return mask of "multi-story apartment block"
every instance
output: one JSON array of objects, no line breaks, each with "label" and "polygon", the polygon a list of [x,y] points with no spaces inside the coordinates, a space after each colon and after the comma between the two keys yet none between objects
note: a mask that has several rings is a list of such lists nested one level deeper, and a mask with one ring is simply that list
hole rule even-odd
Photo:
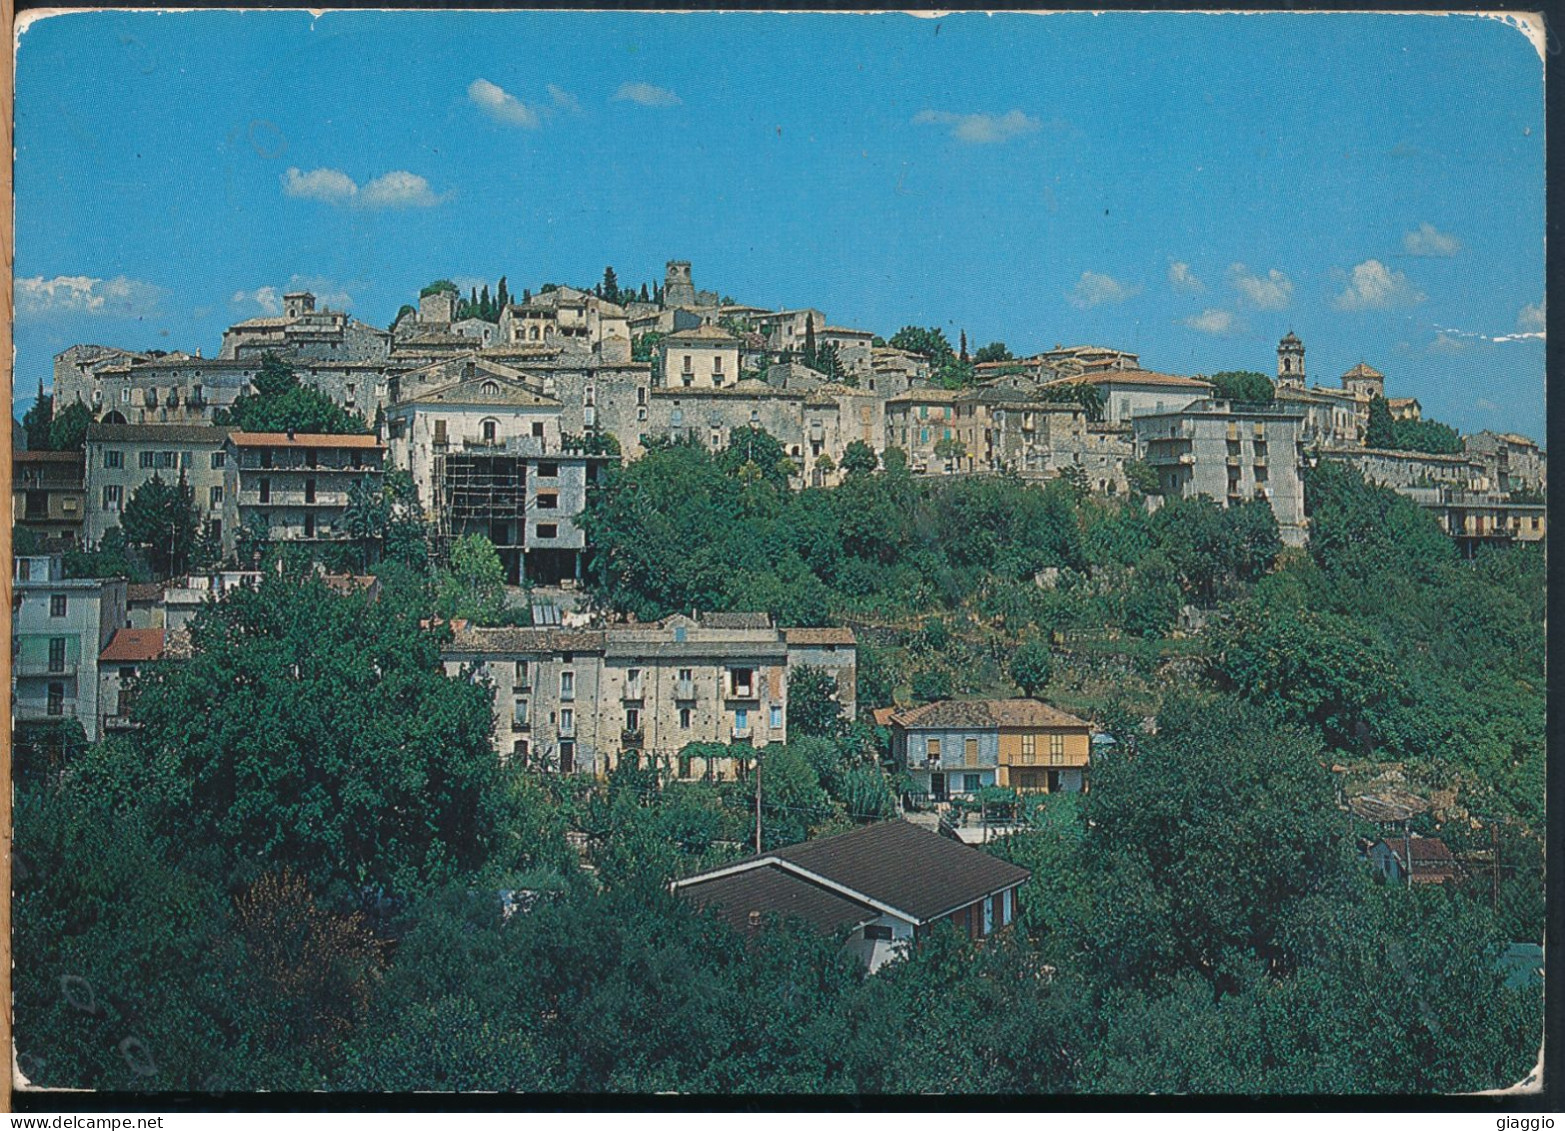
[{"label": "multi-story apartment block", "polygon": [[81,542],[86,515],[83,458],[82,452],[25,451],[13,451],[13,521],[16,526],[38,535],[49,549],[59,550],[76,546]]},{"label": "multi-story apartment block", "polygon": [[263,529],[270,540],[302,542],[345,541],[350,537],[342,522],[354,485],[366,481],[377,487],[384,472],[385,448],[374,436],[233,432],[225,447],[226,479],[222,541],[225,553],[233,553],[240,529]]},{"label": "multi-story apartment block", "polygon": [[690,744],[754,747],[785,741],[788,674],[802,664],[817,664],[836,678],[839,698],[849,710],[854,702],[855,644],[847,630],[810,630],[792,640],[763,613],[707,614],[696,617],[675,615],[654,623],[614,625],[592,630],[541,628],[462,628],[442,655],[448,673],[484,676],[495,689],[497,752],[558,772],[605,773],[627,756],[686,777],[731,777],[736,769],[731,756],[683,756]]},{"label": "multi-story apartment block", "polygon": [[1081,376],[1064,378],[1044,384],[1041,388],[1042,396],[1058,399],[1070,384],[1086,384],[1095,387],[1103,399],[1103,420],[1112,424],[1128,424],[1134,417],[1153,413],[1176,412],[1210,396],[1212,385],[1201,379],[1135,369],[1109,368],[1089,370]]},{"label": "multi-story apartment block", "polygon": [[945,700],[906,710],[877,711],[891,726],[893,758],[910,773],[915,791],[937,802],[974,795],[986,787],[1001,786],[1028,792],[1080,792],[1086,790],[1092,731],[1091,724],[1036,699],[959,701]]},{"label": "multi-story apartment block", "polygon": [[126,582],[121,579],[66,579],[60,556],[16,557],[13,572],[13,718],[21,725],[54,723],[70,717],[80,722],[89,742],[100,736],[99,657],[117,630],[126,627]]},{"label": "multi-story apartment block", "polygon": [[1225,507],[1249,499],[1265,499],[1277,518],[1280,535],[1287,545],[1303,545],[1307,539],[1300,465],[1300,414],[1280,409],[1242,408],[1223,402],[1203,402],[1180,411],[1138,415],[1132,419],[1137,456],[1157,472],[1163,497],[1195,498],[1203,495]]},{"label": "multi-story apartment block", "polygon": [[155,476],[171,485],[183,479],[191,488],[194,508],[220,543],[229,532],[224,514],[228,491],[229,456],[226,449],[231,429],[199,425],[96,424],[89,425],[85,450],[85,486],[88,502],[83,538],[94,547],[108,530],[120,525],[120,517],[136,490]]}]

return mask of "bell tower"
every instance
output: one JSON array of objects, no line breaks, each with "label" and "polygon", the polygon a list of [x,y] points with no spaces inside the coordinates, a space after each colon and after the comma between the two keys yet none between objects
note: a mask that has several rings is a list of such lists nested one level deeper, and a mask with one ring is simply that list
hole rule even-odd
[{"label": "bell tower", "polygon": [[1291,331],[1280,341],[1277,351],[1277,384],[1301,388],[1305,385],[1305,348],[1301,340]]}]

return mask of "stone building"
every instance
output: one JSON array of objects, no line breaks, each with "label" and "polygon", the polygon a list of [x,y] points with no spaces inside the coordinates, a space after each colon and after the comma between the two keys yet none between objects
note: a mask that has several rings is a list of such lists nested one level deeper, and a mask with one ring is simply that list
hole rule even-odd
[{"label": "stone building", "polygon": [[872,332],[844,327],[816,325],[817,349],[824,349],[829,346],[835,348],[838,361],[846,373],[855,377],[862,384],[873,372],[873,345],[875,336]]},{"label": "stone building", "polygon": [[854,646],[851,633],[839,629],[830,640],[809,635],[792,644],[764,613],[709,613],[694,617],[677,614],[652,623],[614,625],[588,630],[548,628],[461,628],[441,655],[448,674],[486,678],[495,691],[495,744],[500,756],[556,772],[606,773],[627,756],[684,778],[733,777],[737,769],[731,756],[680,758],[691,743],[758,748],[785,740],[788,672],[814,662],[835,675],[844,706],[853,706]]},{"label": "stone building", "polygon": [[536,296],[527,302],[508,304],[501,312],[496,341],[503,345],[528,344],[560,345],[595,354],[609,362],[629,362],[631,358],[631,330],[624,308],[594,295],[568,287],[561,287]]},{"label": "stone building", "polygon": [[1103,419],[1110,424],[1126,424],[1139,415],[1180,411],[1210,396],[1212,385],[1201,379],[1142,370],[1109,367],[1089,371],[1080,376],[1059,379],[1040,386],[1043,395],[1058,399],[1069,385],[1085,384],[1095,387],[1103,398]]},{"label": "stone building", "polygon": [[1405,493],[1410,489],[1447,487],[1464,492],[1489,492],[1496,487],[1482,460],[1470,455],[1445,455],[1410,451],[1341,446],[1320,448],[1319,458],[1347,464],[1360,474],[1370,485],[1383,486]]},{"label": "stone building", "polygon": [[804,403],[809,393],[783,390],[753,379],[741,381],[730,387],[654,387],[649,396],[650,417],[646,433],[677,442],[696,442],[715,452],[727,447],[733,430],[750,427],[762,429],[779,441],[786,455],[802,464],[804,456]]},{"label": "stone building", "polygon": [[76,547],[81,543],[86,512],[84,476],[84,458],[82,452],[65,452],[13,450],[13,522],[16,527],[40,536],[48,550],[57,551]]},{"label": "stone building", "polygon": [[316,310],[316,297],[308,292],[294,292],[284,296],[283,315],[254,318],[235,324],[224,332],[219,359],[259,361],[266,353],[325,361],[368,361],[384,359],[389,354],[391,333],[350,318],[346,313],[323,308]]},{"label": "stone building", "polygon": [[1463,438],[1467,456],[1484,467],[1493,489],[1501,493],[1519,492],[1543,494],[1547,486],[1546,454],[1535,441],[1519,435],[1485,430]]},{"label": "stone building", "polygon": [[225,448],[226,477],[222,529],[224,553],[233,554],[241,528],[265,533],[270,540],[311,543],[346,542],[351,538],[343,523],[353,487],[362,482],[377,488],[384,471],[386,449],[374,436],[232,432]]},{"label": "stone building", "polygon": [[126,583],[123,579],[71,579],[64,576],[62,557],[56,556],[16,557],[13,568],[12,670],[13,718],[18,727],[48,726],[72,717],[80,723],[90,743],[101,735],[98,658],[118,630],[127,626]]},{"label": "stone building", "polygon": [[123,627],[116,630],[99,656],[97,662],[98,696],[98,714],[100,733],[127,730],[133,725],[130,715],[135,696],[134,680],[150,665],[162,659],[165,652],[165,630],[158,628],[141,628]]},{"label": "stone building", "polygon": [[1251,499],[1265,499],[1274,511],[1283,543],[1300,547],[1307,539],[1300,461],[1300,414],[1280,409],[1242,408],[1223,402],[1207,402],[1174,412],[1138,415],[1132,420],[1137,456],[1157,472],[1163,497],[1207,497],[1225,507]]},{"label": "stone building", "polygon": [[442,546],[470,533],[481,534],[495,544],[512,585],[526,578],[547,585],[578,577],[586,539],[577,522],[585,504],[587,486],[606,456],[567,448],[560,427],[561,403],[524,384],[521,373],[493,363],[471,359],[429,367],[418,374],[422,379],[386,414],[391,463],[408,471]]},{"label": "stone building", "polygon": [[200,425],[95,424],[89,425],[85,450],[85,489],[88,501],[83,534],[88,545],[96,546],[108,530],[119,526],[122,512],[137,490],[155,476],[165,483],[176,484],[182,479],[191,486],[193,503],[203,522],[220,543],[228,546],[227,536],[233,534],[224,520],[229,488],[229,455],[226,449],[231,429]]},{"label": "stone building", "polygon": [[658,363],[654,373],[654,385],[667,388],[721,388],[734,385],[741,377],[739,358],[741,342],[733,335],[717,326],[703,325],[693,329],[677,331],[668,335],[660,345]]}]

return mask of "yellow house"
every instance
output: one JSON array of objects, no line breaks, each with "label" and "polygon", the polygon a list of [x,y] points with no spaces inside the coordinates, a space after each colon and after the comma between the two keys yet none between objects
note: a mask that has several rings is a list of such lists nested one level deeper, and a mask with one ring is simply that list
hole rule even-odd
[{"label": "yellow house", "polygon": [[1090,724],[1037,699],[947,700],[889,714],[894,755],[907,769],[916,789],[937,801],[972,795],[991,785],[1038,792],[1080,792],[1085,790],[1092,729]]},{"label": "yellow house", "polygon": [[1086,791],[1092,729],[1090,723],[1036,700],[1014,699],[991,702],[991,709],[999,725],[999,784],[1024,791],[1067,792]]}]

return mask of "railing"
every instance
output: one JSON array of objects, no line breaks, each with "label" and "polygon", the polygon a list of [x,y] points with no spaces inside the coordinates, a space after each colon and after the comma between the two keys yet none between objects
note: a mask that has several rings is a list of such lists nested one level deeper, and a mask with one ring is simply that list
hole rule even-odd
[{"label": "railing", "polygon": [[268,506],[275,507],[284,506],[301,507],[308,506],[331,507],[347,507],[349,500],[349,493],[340,491],[316,491],[313,498],[307,498],[304,491],[282,491],[274,489],[262,500],[259,490],[241,491],[237,502],[242,506]]},{"label": "railing", "polygon": [[42,677],[46,676],[73,677],[78,673],[78,658],[69,657],[63,661],[51,661],[47,658],[19,657],[15,661],[14,670],[17,677]]}]

